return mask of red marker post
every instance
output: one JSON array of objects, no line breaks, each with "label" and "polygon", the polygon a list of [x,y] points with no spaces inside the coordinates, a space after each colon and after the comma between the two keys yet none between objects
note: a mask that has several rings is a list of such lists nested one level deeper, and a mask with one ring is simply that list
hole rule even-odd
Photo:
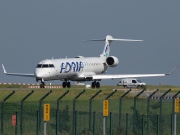
[{"label": "red marker post", "polygon": [[12,115],[12,126],[16,126],[16,115]]},{"label": "red marker post", "polygon": [[17,135],[17,128],[18,130],[17,125],[17,111],[16,114],[12,115],[12,126],[16,127],[15,128],[15,135]]}]

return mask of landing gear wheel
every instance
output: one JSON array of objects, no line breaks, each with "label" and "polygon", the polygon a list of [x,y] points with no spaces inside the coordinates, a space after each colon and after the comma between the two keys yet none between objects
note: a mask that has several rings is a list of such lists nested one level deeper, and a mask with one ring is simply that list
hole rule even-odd
[{"label": "landing gear wheel", "polygon": [[95,81],[93,83],[92,81],[91,87],[92,89],[96,88],[100,88],[100,83]]},{"label": "landing gear wheel", "polygon": [[92,83],[91,85],[92,89],[95,88],[95,84],[97,83],[93,82]]},{"label": "landing gear wheel", "polygon": [[68,83],[64,82],[62,84],[63,88],[66,88],[67,84]]},{"label": "landing gear wheel", "polygon": [[67,82],[67,88],[70,88],[71,87],[71,83],[69,82]]},{"label": "landing gear wheel", "polygon": [[43,86],[44,85],[40,84],[40,88],[43,88]]},{"label": "landing gear wheel", "polygon": [[46,83],[42,82],[41,81],[40,88],[45,88],[45,84]]},{"label": "landing gear wheel", "polygon": [[100,88],[100,83],[98,82],[96,82],[96,88]]},{"label": "landing gear wheel", "polygon": [[124,88],[127,88],[127,85],[123,85]]}]

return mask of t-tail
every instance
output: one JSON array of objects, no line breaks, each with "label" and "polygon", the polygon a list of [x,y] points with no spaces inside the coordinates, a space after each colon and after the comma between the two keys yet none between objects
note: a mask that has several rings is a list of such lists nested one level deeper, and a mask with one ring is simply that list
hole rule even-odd
[{"label": "t-tail", "polygon": [[120,39],[114,38],[110,35],[108,35],[107,34],[106,39],[99,39],[85,40],[88,41],[105,41],[105,44],[103,52],[100,56],[101,57],[107,57],[105,58],[109,57],[110,51],[110,46],[112,41],[125,41],[136,42],[140,42],[144,40],[140,40],[128,39]]}]

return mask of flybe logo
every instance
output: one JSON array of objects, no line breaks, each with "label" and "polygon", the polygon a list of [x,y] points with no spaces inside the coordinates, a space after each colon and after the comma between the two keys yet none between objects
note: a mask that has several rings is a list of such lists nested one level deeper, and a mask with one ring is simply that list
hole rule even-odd
[{"label": "flybe logo", "polygon": [[60,69],[60,73],[64,73],[75,72],[80,72],[84,67],[82,62],[81,61],[79,62],[74,62],[68,63],[70,62],[62,63],[61,64]]}]

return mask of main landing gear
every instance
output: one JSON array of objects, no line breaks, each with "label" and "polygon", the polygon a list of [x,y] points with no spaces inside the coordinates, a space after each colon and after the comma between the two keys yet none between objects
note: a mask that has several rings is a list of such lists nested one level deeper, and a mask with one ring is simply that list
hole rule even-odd
[{"label": "main landing gear", "polygon": [[96,88],[100,88],[100,83],[95,81],[93,83],[92,81],[91,87],[92,89]]},{"label": "main landing gear", "polygon": [[64,88],[68,87],[66,88],[69,88],[71,87],[71,83],[66,81],[65,80],[62,84],[62,87]]}]

